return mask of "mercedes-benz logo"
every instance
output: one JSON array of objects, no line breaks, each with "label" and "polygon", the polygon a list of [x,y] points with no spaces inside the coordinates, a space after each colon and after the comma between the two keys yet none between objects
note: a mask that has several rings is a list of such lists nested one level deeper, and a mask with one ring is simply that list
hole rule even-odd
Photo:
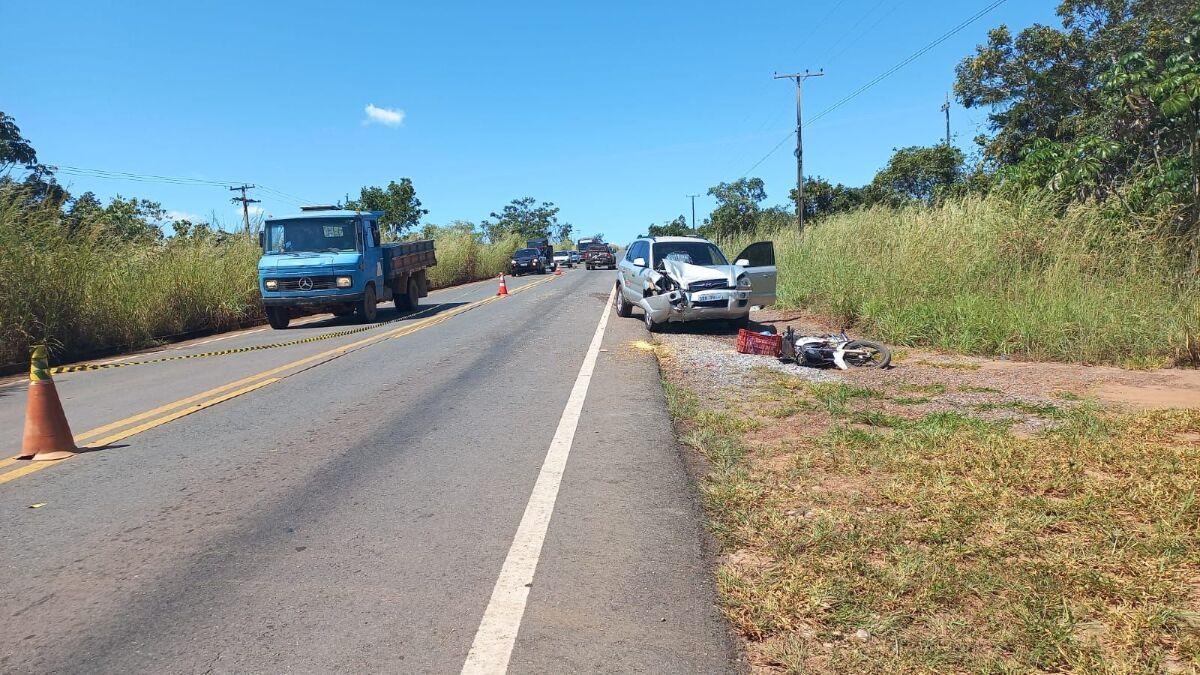
[{"label": "mercedes-benz logo", "polygon": [[311,278],[307,277],[301,277],[297,283],[299,289],[305,291],[313,289],[313,282]]}]

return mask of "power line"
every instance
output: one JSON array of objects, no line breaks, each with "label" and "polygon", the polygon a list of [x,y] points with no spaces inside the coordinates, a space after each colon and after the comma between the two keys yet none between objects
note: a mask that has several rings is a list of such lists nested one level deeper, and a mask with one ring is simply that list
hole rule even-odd
[{"label": "power line", "polygon": [[[144,174],[114,170],[89,168],[66,165],[54,165],[50,167],[57,173],[62,173],[67,175],[137,182],[220,187],[232,187],[246,182],[244,181],[227,181],[210,179]],[[287,201],[300,205],[314,202],[262,184],[257,184],[257,188],[280,200]]]},{"label": "power line", "polygon": [[[1007,0],[995,0],[988,5],[944,34],[887,70],[806,121],[803,126],[807,126],[844,105],[918,58],[955,35],[980,18],[1005,2]],[[795,129],[785,136],[769,151],[741,175],[743,178],[764,162],[795,134]]]},{"label": "power line", "polygon": [[835,110],[861,94],[953,36],[989,12],[1005,2],[1007,0],[994,0],[992,3],[959,24],[949,31],[889,69],[852,92],[810,119],[810,123],[815,121]]},{"label": "power line", "polygon": [[[869,16],[879,9],[887,0],[879,0],[876,4],[869,9],[832,45],[825,50],[825,58],[837,47],[841,45],[858,27]],[[828,61],[823,58],[817,62],[822,66],[827,65]]]}]

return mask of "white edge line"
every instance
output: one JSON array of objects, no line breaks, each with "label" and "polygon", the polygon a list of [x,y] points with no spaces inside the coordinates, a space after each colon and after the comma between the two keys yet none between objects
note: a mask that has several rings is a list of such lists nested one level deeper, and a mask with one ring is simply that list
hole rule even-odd
[{"label": "white edge line", "polygon": [[610,313],[612,297],[611,292],[570,394],[514,538],[461,672],[465,674],[498,674],[506,672],[522,619],[529,593],[579,420]]}]

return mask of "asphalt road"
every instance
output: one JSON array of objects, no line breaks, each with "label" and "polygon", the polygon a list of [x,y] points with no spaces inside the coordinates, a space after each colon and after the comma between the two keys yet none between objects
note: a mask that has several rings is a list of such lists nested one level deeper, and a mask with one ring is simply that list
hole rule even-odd
[{"label": "asphalt road", "polygon": [[[416,314],[356,334],[279,348],[56,376],[73,431],[104,447],[29,473],[25,462],[0,462],[0,670],[7,672],[459,672],[480,635],[485,610],[513,623],[516,635],[505,664],[510,672],[722,672],[741,668],[715,600],[696,499],[673,440],[654,359],[629,344],[646,336],[640,321],[609,316],[590,379],[580,376],[606,305],[612,273],[572,270],[562,277],[510,278],[511,297],[492,301],[493,281],[433,293]],[[354,325],[322,320],[284,331],[254,330],[184,343],[133,360],[266,344],[346,330]],[[0,384],[0,447],[8,457],[19,445],[25,395],[22,383]],[[537,568],[522,608],[489,601],[515,559],[533,555]],[[544,480],[557,481],[539,550],[520,545]],[[562,472],[554,471],[552,443],[562,439],[574,388],[586,387]]]}]

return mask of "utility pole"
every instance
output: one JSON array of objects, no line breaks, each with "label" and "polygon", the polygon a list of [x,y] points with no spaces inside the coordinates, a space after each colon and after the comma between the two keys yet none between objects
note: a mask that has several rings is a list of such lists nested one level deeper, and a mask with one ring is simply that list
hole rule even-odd
[{"label": "utility pole", "polygon": [[951,144],[950,117],[950,106],[947,92],[945,101],[941,108],[945,116],[945,143],[948,148]]},{"label": "utility pole", "polygon": [[785,74],[774,73],[774,79],[794,79],[796,86],[796,147],[795,154],[797,161],[797,218],[799,231],[803,231],[804,225],[804,190],[802,127],[802,83],[806,78],[824,76],[823,69],[817,72],[805,71],[801,73]]},{"label": "utility pole", "polygon": [[695,199],[702,195],[696,194],[691,195],[687,195],[691,201],[691,209],[692,213],[691,224],[692,229],[694,232],[696,228],[695,223]]},{"label": "utility pole", "polygon": [[243,212],[245,232],[248,238],[250,234],[250,223],[248,209],[249,204],[256,203],[260,203],[260,200],[247,198],[247,190],[255,188],[254,185],[243,184],[237,187],[230,187],[230,191],[240,191],[242,196],[231,198],[232,203],[241,203]]}]

